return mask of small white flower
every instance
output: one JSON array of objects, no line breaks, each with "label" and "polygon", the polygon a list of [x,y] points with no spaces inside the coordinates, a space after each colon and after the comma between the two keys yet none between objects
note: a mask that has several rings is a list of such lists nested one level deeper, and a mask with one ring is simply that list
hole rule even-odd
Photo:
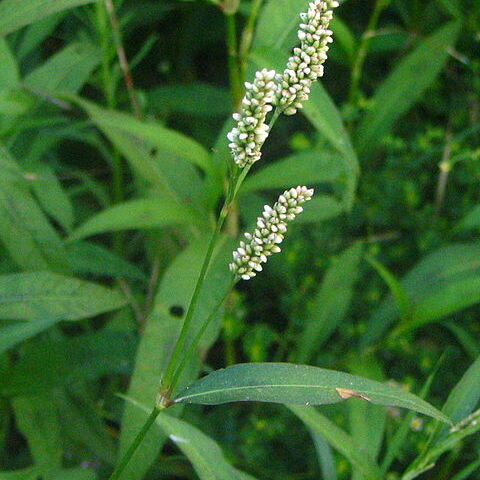
[{"label": "small white flower", "polygon": [[259,160],[261,156],[261,149],[269,133],[269,126],[265,123],[267,114],[273,109],[272,104],[277,94],[278,86],[276,82],[276,71],[264,69],[255,73],[255,78],[253,83],[245,82],[246,91],[245,96],[242,101],[241,111],[233,114],[233,118],[237,123],[227,136],[230,141],[229,146],[231,150],[234,161],[241,168],[250,165]]},{"label": "small white flower", "polygon": [[262,270],[261,263],[266,263],[268,258],[271,254],[281,252],[279,245],[284,239],[284,235],[287,230],[287,223],[295,218],[303,209],[300,205],[311,199],[314,190],[303,186],[299,186],[285,191],[278,199],[273,208],[267,205],[264,206],[262,216],[257,218],[256,228],[253,233],[244,233],[246,241],[241,241],[238,249],[233,252],[233,262],[228,265],[230,269],[237,277],[247,280],[253,277]]},{"label": "small white flower", "polygon": [[303,107],[302,102],[308,99],[311,86],[319,77],[323,76],[323,64],[327,58],[327,53],[329,49],[329,45],[332,41],[332,32],[328,27],[333,15],[332,9],[338,7],[338,2],[334,0],[313,0],[309,5],[307,13],[299,14],[302,22],[299,26],[298,37],[300,41],[300,47],[294,48],[293,54],[288,61],[287,66],[283,74],[277,76],[277,81],[280,85],[276,100],[277,104],[286,115],[294,115],[298,109]]}]

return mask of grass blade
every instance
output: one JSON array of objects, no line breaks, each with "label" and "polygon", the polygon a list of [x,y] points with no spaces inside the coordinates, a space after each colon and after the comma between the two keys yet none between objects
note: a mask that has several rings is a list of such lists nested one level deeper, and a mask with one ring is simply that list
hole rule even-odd
[{"label": "grass blade", "polygon": [[458,34],[460,25],[456,22],[452,22],[443,26],[426,39],[410,54],[406,57],[390,75],[376,92],[372,100],[373,107],[368,112],[359,125],[356,143],[360,157],[368,158],[375,150],[386,135],[391,131],[395,122],[415,104],[428,86],[432,83],[443,67],[448,57],[447,48],[453,45]]},{"label": "grass blade", "polygon": [[323,436],[327,440],[330,445],[347,458],[354,468],[364,474],[367,479],[372,480],[380,480],[384,477],[373,459],[369,455],[367,451],[365,451],[358,445],[354,441],[350,436],[332,422],[311,407],[289,406],[287,407],[308,426],[312,430]]}]

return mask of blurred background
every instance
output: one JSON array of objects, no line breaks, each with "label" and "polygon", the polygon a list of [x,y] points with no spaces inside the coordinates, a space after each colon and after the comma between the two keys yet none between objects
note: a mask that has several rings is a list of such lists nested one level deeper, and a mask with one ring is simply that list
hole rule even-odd
[{"label": "blurred background", "polygon": [[[195,1],[165,0],[0,0],[0,471],[0,479],[105,479],[138,425],[134,409],[123,411],[122,391],[150,406],[174,335],[183,317],[224,190],[230,160],[226,137],[245,82],[260,68],[282,69],[295,44],[299,13],[306,10],[307,0],[227,0]],[[289,361],[345,371],[408,388],[440,408],[455,385],[480,354],[480,3],[476,0],[345,0],[335,12],[334,37],[323,76],[301,113],[278,119],[229,219],[198,315],[207,314],[223,294],[228,281],[227,265],[239,234],[251,227],[265,203],[272,204],[283,189],[304,184],[316,188],[316,197],[293,225],[282,250],[254,280],[237,284],[202,344],[192,375],[240,362]],[[220,443],[229,462],[259,478],[287,480],[363,478],[349,460],[321,438],[312,436],[285,407],[265,404],[234,404],[208,408],[189,406],[181,416]],[[348,402],[320,409],[385,467],[385,478],[399,480],[436,430],[435,422],[396,410]],[[196,478],[188,460],[162,438],[135,464],[125,479]],[[479,478],[480,441],[477,434],[451,448],[422,479]],[[390,448],[394,434],[407,417],[408,433],[394,454]],[[478,404],[478,387],[472,387],[465,416]]]}]

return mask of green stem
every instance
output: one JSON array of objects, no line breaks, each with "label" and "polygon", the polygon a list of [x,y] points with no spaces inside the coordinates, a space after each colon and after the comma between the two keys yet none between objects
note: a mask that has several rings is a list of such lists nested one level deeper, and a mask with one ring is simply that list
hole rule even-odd
[{"label": "green stem", "polygon": [[156,406],[155,406],[146,421],[142,428],[137,435],[127,451],[116,468],[112,474],[109,478],[109,480],[115,480],[119,479],[123,471],[133,456],[151,427],[162,410]]},{"label": "green stem", "polygon": [[105,5],[104,5],[103,0],[98,0],[97,5],[97,28],[100,35],[100,39],[102,54],[102,70],[101,68],[103,88],[105,99],[108,108],[115,108],[115,82],[111,73],[110,64],[111,61],[110,34],[108,27],[108,17]]},{"label": "green stem", "polygon": [[121,71],[122,71],[132,109],[137,118],[141,119],[143,115],[142,110],[135,91],[133,80],[123,44],[122,39],[119,21],[118,20],[112,0],[104,0],[106,9],[109,17],[113,38]]},{"label": "green stem", "polygon": [[212,311],[211,313],[194,338],[190,343],[181,361],[175,370],[171,382],[172,390],[178,382],[180,376],[188,362],[188,361],[199,343],[201,338],[222,305],[225,301],[236,282],[236,278],[233,278],[225,294]]},{"label": "green stem", "polygon": [[226,31],[227,35],[226,39],[227,43],[228,65],[229,72],[230,88],[234,110],[236,110],[242,99],[243,95],[243,89],[239,61],[238,51],[237,32],[235,14],[231,14],[229,15],[225,15],[226,23]]},{"label": "green stem", "polygon": [[349,96],[349,100],[351,104],[356,104],[360,96],[360,90],[359,88],[362,75],[363,67],[372,37],[377,27],[380,16],[383,10],[388,4],[390,0],[377,0],[375,4],[374,9],[370,17],[366,31],[363,33],[354,63],[352,68],[350,89]]},{"label": "green stem", "polygon": [[199,297],[214,250],[217,241],[220,235],[221,229],[228,213],[228,207],[230,203],[229,199],[227,198],[218,218],[215,230],[211,237],[203,263],[186,315],[181,331],[169,361],[164,375],[162,381],[159,398],[160,405],[165,405],[169,403],[171,394],[174,387],[173,380],[175,376],[175,370],[180,358],[184,353],[185,346],[190,327]]},{"label": "green stem", "polygon": [[[196,347],[201,337],[210,323],[216,311],[227,296],[225,296],[201,328],[189,345],[185,354],[185,348],[192,320],[213,254],[218,239],[225,220],[243,182],[252,165],[248,165],[241,170],[234,166],[230,174],[230,180],[226,197],[217,221],[214,233],[212,234],[194,291],[192,295],[181,331],[167,365],[161,384],[155,407],[146,422],[109,480],[116,480],[130,460],[156,418],[160,411],[172,405],[171,395],[191,353]],[[270,128],[273,126],[280,114],[280,110],[276,109],[269,123]],[[232,280],[232,287],[236,281]]]},{"label": "green stem", "polygon": [[[97,29],[99,33],[102,53],[102,67],[101,71],[104,95],[106,104],[108,109],[114,109],[117,105],[115,96],[116,86],[116,82],[112,72],[111,65],[113,51],[111,47],[113,34],[112,28],[109,24],[109,15],[104,0],[97,0]],[[112,200],[114,204],[121,203],[124,198],[124,165],[120,153],[114,145],[111,157],[112,179]],[[123,249],[123,232],[113,232],[113,249],[117,254],[121,254]]]},{"label": "green stem", "polygon": [[246,25],[243,31],[239,51],[239,63],[240,71],[242,78],[244,78],[247,64],[247,60],[250,49],[253,39],[254,30],[257,17],[263,3],[263,0],[253,0],[252,3],[249,17]]}]

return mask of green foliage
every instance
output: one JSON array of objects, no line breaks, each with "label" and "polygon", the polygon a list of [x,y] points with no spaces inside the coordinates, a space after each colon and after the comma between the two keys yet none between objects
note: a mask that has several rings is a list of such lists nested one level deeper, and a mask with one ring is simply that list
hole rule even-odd
[{"label": "green foliage", "polygon": [[[469,0],[341,2],[330,25],[334,33],[322,81],[314,83],[299,116],[274,115],[260,161],[242,175],[232,163],[227,135],[236,122],[231,118],[256,70],[267,68],[282,72],[297,40],[299,13],[306,10],[308,0],[163,0],[0,0],[0,480],[153,480],[170,478],[231,479],[265,479],[388,480],[476,478],[479,470],[480,280],[480,160],[480,63],[478,59],[479,3]],[[281,191],[301,184],[315,188],[315,196],[291,225],[281,250],[253,280],[235,283],[227,267],[242,231],[251,231],[265,204],[272,205]],[[153,406],[169,407],[153,419]],[[128,451],[137,438],[139,447],[130,459]],[[137,437],[148,417],[152,426]],[[122,459],[130,460],[121,474]]]},{"label": "green foliage", "polygon": [[341,372],[327,370],[309,366],[281,363],[249,363],[236,365],[223,370],[219,370],[204,377],[178,394],[175,403],[195,403],[211,405],[237,401],[256,401],[297,405],[318,405],[336,403],[349,398],[357,398],[380,405],[405,407],[434,417],[448,423],[448,418],[426,403],[409,393],[387,385]]}]

